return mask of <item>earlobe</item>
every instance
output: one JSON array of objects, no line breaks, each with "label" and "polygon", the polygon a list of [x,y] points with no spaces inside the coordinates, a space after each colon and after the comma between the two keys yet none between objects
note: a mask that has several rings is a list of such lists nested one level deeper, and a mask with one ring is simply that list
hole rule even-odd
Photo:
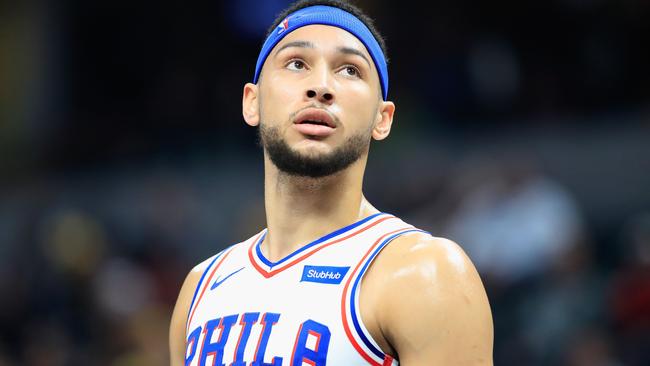
[{"label": "earlobe", "polygon": [[384,102],[382,101],[377,113],[377,119],[374,127],[372,133],[372,137],[376,140],[383,140],[389,135],[391,128],[395,110],[395,106],[393,102],[388,101]]},{"label": "earlobe", "polygon": [[259,90],[257,84],[247,83],[244,87],[243,93],[242,104],[242,113],[245,121],[248,125],[253,126],[257,126],[260,120],[259,115],[259,111],[258,94]]}]

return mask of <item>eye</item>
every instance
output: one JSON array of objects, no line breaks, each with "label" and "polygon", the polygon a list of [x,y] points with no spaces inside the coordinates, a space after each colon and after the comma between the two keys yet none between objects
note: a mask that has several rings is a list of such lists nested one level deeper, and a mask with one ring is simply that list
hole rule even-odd
[{"label": "eye", "polygon": [[288,68],[290,70],[296,71],[305,69],[305,64],[303,61],[299,60],[292,60],[287,63],[286,68]]},{"label": "eye", "polygon": [[347,65],[340,70],[340,72],[344,74],[343,75],[351,77],[360,78],[361,74],[358,68],[354,66],[350,65]]}]

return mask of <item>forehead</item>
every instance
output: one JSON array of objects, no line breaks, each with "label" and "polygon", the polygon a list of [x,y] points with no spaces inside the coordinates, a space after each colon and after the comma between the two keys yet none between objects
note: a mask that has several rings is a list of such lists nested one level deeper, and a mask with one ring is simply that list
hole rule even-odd
[{"label": "forehead", "polygon": [[357,49],[370,59],[370,56],[366,48],[358,38],[344,29],[332,26],[316,24],[302,27],[295,30],[287,35],[275,46],[275,50],[279,49],[286,43],[298,41],[307,41],[312,43],[314,47],[323,49],[334,48],[334,49],[344,47]]}]

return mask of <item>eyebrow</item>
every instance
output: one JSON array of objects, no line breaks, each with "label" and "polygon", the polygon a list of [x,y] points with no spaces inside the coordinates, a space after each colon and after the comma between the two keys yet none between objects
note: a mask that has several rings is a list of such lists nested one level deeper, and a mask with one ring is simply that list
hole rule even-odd
[{"label": "eyebrow", "polygon": [[353,48],[342,46],[343,47],[338,47],[337,50],[338,51],[345,54],[356,55],[361,57],[365,60],[369,67],[370,65],[371,67],[370,62],[366,56],[360,51],[354,48]]},{"label": "eyebrow", "polygon": [[308,41],[294,41],[285,44],[275,51],[276,56],[280,51],[290,47],[311,48],[315,48],[314,44],[312,42]]},{"label": "eyebrow", "polygon": [[[285,44],[279,48],[273,53],[276,55],[283,50],[287,48],[293,47],[306,48],[310,48],[312,49],[316,47],[312,42],[308,41],[293,41]],[[354,48],[343,46],[339,46],[341,47],[337,47],[337,51],[344,54],[353,55],[359,56],[363,58],[370,67],[371,64],[367,57],[360,51]]]}]

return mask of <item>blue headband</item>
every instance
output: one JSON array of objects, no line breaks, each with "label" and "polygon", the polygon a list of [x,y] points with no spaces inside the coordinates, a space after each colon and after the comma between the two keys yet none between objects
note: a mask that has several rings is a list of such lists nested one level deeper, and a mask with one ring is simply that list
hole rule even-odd
[{"label": "blue headband", "polygon": [[352,14],[335,7],[319,5],[315,5],[301,9],[293,13],[283,20],[273,32],[268,36],[263,45],[257,61],[253,83],[257,83],[261,72],[262,67],[266,59],[274,47],[289,33],[301,27],[314,24],[319,24],[337,27],[345,30],[357,37],[364,45],[372,58],[378,73],[384,100],[387,100],[388,86],[388,72],[386,60],[380,46],[366,25]]}]

